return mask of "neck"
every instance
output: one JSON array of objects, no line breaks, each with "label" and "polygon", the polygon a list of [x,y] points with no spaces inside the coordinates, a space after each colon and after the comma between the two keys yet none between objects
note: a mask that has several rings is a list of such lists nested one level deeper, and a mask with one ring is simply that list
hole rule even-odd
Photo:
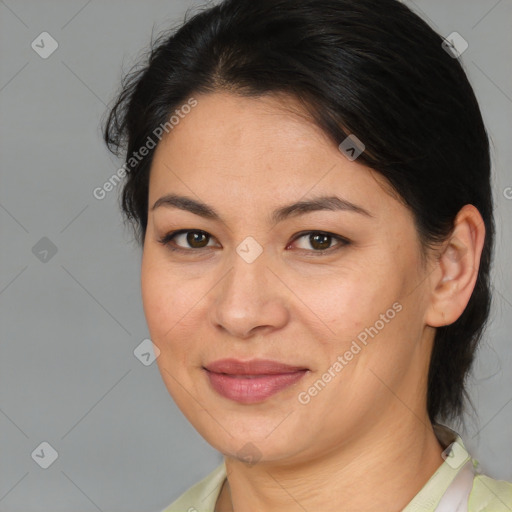
[{"label": "neck", "polygon": [[253,467],[231,457],[225,457],[228,480],[223,487],[217,502],[216,512],[255,512],[263,510],[267,512],[317,510],[328,512],[352,511],[371,512],[394,512],[402,510],[415,496],[443,462],[441,454],[443,450],[436,437],[427,415],[421,419],[413,414],[407,414],[408,422],[402,420],[391,428],[389,423],[373,427],[371,433],[360,435],[354,440],[337,450],[333,450],[315,460],[284,466],[274,462],[257,463]]}]

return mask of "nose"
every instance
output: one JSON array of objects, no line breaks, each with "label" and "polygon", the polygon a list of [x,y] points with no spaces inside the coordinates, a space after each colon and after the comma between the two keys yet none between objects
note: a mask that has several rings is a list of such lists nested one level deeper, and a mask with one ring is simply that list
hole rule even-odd
[{"label": "nose", "polygon": [[289,290],[276,275],[276,271],[270,268],[268,259],[264,251],[260,256],[250,263],[242,257],[235,253],[232,267],[214,290],[214,299],[210,305],[210,320],[216,329],[221,329],[233,337],[244,340],[282,328],[289,320]]}]

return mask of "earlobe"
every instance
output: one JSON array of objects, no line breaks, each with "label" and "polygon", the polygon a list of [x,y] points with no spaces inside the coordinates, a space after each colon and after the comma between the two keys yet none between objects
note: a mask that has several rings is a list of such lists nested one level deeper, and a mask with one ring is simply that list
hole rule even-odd
[{"label": "earlobe", "polygon": [[425,323],[433,328],[451,324],[457,320],[466,308],[474,288],[478,276],[478,272],[485,236],[485,227],[484,222],[478,210],[472,205],[467,204],[459,212],[455,220],[452,235],[444,244],[435,269],[431,274],[435,277],[430,280],[431,286],[430,304],[426,312]]}]

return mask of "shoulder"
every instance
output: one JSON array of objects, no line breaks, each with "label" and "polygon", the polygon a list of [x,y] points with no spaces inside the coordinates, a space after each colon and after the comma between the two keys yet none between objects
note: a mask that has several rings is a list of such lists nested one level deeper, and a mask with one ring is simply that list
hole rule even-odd
[{"label": "shoulder", "polygon": [[222,485],[226,478],[226,469],[223,463],[197,483],[191,487],[166,508],[160,512],[214,512],[216,502],[221,489]]},{"label": "shoulder", "polygon": [[476,475],[474,479],[471,493],[469,499],[469,512],[510,512],[512,509],[512,483],[501,480],[496,480],[484,475]]}]

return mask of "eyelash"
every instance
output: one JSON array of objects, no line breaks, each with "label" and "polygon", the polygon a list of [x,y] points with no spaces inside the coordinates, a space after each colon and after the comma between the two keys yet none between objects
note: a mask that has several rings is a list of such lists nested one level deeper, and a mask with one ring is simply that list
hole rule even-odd
[{"label": "eyelash", "polygon": [[[339,246],[330,247],[324,250],[313,250],[309,251],[305,249],[299,249],[299,250],[312,253],[315,257],[333,253],[350,244],[351,242],[347,239],[329,232],[321,231],[305,231],[297,234],[291,243],[305,236],[313,234],[327,236],[339,242]],[[188,230],[184,229],[170,232],[158,240],[158,242],[173,252],[178,252],[184,254],[190,254],[193,252],[198,252],[209,248],[207,247],[185,249],[181,247],[171,245],[171,243],[177,235],[189,233],[200,233],[210,237],[208,241],[213,237],[203,230]]]}]

